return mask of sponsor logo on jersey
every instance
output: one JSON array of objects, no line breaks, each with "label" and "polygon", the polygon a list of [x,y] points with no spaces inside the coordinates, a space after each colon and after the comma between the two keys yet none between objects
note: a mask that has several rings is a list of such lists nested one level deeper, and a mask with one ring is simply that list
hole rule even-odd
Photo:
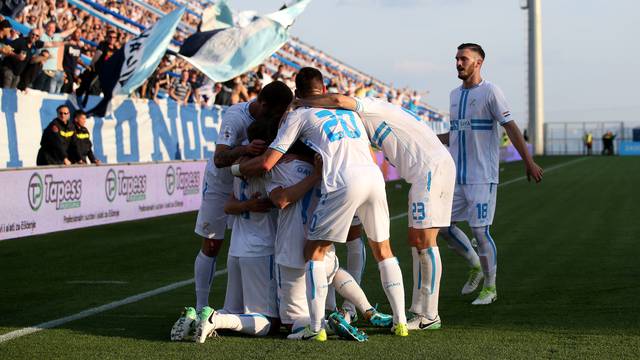
[{"label": "sponsor logo on jersey", "polygon": [[147,179],[146,175],[138,174],[128,174],[123,170],[114,171],[113,169],[109,169],[105,178],[105,195],[108,201],[112,202],[118,197],[124,197],[127,202],[140,201],[146,199],[146,183]]},{"label": "sponsor logo on jersey", "polygon": [[469,119],[460,119],[458,120],[450,120],[450,130],[454,131],[458,131],[467,130],[471,129],[471,120]]},{"label": "sponsor logo on jersey", "polygon": [[62,210],[66,209],[77,208],[81,206],[82,188],[82,179],[69,179],[61,180],[55,179],[53,175],[47,174],[42,178],[38,173],[34,173],[31,177],[28,184],[27,193],[29,204],[33,211],[38,211],[42,204],[55,204],[56,210]]}]

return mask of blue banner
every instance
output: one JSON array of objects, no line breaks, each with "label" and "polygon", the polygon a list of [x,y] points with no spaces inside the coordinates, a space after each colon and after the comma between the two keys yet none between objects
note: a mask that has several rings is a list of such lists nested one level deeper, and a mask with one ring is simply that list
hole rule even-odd
[{"label": "blue banner", "polygon": [[640,156],[640,142],[630,141],[620,141],[619,155],[624,156]]}]

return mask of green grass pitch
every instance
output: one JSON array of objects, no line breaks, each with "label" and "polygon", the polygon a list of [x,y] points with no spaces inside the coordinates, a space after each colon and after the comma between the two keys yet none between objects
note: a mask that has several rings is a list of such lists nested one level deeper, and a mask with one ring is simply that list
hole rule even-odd
[{"label": "green grass pitch", "polygon": [[[498,302],[488,307],[471,307],[472,298],[458,295],[467,273],[464,263],[440,241],[444,269],[440,305],[443,329],[430,332],[413,332],[406,338],[393,337],[387,330],[372,329],[360,323],[371,338],[364,344],[331,339],[327,343],[293,342],[275,336],[259,339],[230,335],[208,340],[205,344],[168,342],[169,330],[183,306],[194,304],[193,284],[56,327],[0,343],[0,359],[68,359],[215,358],[245,359],[284,358],[291,359],[334,358],[371,359],[530,358],[640,358],[640,158],[596,157],[580,160],[569,157],[540,157],[538,162],[549,170],[541,185],[516,180],[499,188],[497,209],[492,234],[499,250]],[[193,233],[195,213],[178,215],[0,242],[0,335],[116,301],[192,277],[193,261],[201,242]],[[392,221],[392,244],[403,269],[407,303],[411,292],[410,251],[406,244],[406,217]],[[373,258],[369,256],[362,284],[372,303],[379,303],[382,311],[389,311]],[[406,213],[406,183],[388,183],[388,196],[391,216]],[[523,175],[522,163],[502,164],[501,181],[505,183]],[[223,303],[226,276],[216,277],[210,298],[214,307]],[[119,283],[84,284],[77,281],[114,281]],[[225,254],[218,258],[218,269],[225,268]]]}]

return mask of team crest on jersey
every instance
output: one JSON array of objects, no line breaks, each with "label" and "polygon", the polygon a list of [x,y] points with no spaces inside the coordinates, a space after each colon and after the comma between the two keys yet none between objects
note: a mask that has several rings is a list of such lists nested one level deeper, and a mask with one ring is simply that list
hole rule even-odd
[{"label": "team crest on jersey", "polygon": [[223,134],[223,138],[226,139],[230,139],[231,136],[231,132],[229,128],[227,126],[224,130]]}]

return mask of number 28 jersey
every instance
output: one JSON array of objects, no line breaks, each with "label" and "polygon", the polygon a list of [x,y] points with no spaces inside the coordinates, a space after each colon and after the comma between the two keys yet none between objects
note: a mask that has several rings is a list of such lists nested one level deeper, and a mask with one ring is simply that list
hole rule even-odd
[{"label": "number 28 jersey", "polygon": [[304,143],[322,156],[323,162],[323,180],[322,189],[323,193],[333,192],[347,186],[352,178],[356,178],[366,168],[379,169],[373,162],[369,148],[369,141],[362,121],[358,114],[352,111],[337,109],[333,110],[318,108],[299,108],[289,114],[279,129],[277,137],[269,147],[284,154],[297,139],[301,139]]}]

